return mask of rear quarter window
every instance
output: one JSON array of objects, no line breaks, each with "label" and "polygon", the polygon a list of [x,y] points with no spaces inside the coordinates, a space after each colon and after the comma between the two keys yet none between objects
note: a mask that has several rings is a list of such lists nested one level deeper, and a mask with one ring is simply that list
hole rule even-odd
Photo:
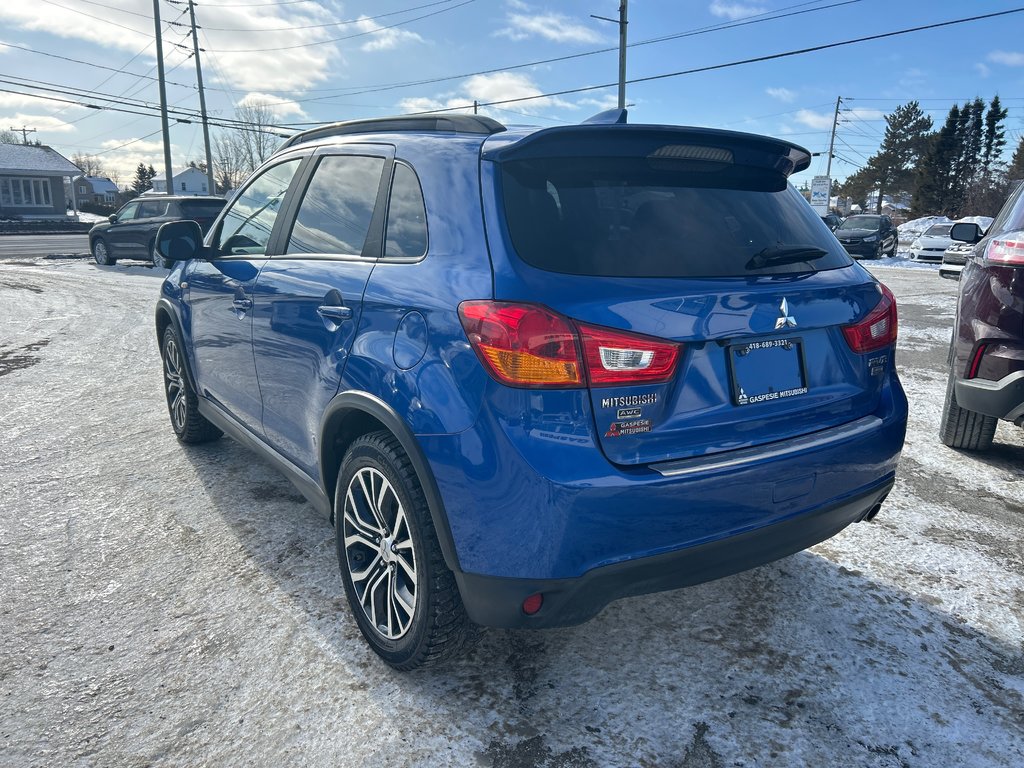
[{"label": "rear quarter window", "polygon": [[[817,271],[847,266],[853,262],[819,217],[780,173],[719,163],[670,162],[638,158],[559,158],[505,162],[499,171],[506,223],[515,252],[527,263],[544,270],[572,274],[620,277],[725,277]],[[791,246],[804,246],[821,251],[810,261],[751,265],[756,255]]]}]

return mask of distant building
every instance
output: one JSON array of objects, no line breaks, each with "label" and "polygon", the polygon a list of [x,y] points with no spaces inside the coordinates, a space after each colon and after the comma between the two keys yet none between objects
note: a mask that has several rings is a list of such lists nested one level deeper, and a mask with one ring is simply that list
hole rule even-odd
[{"label": "distant building", "polygon": [[73,181],[75,188],[75,193],[78,204],[89,203],[100,205],[112,205],[116,203],[119,191],[115,183],[105,177],[98,177],[78,176]]},{"label": "distant building", "polygon": [[[207,176],[204,172],[194,167],[189,167],[177,172],[173,176],[171,194],[188,195],[210,195]],[[166,174],[162,173],[152,177],[153,193],[167,193]]]},{"label": "distant building", "polygon": [[43,219],[65,219],[67,208],[64,191],[65,179],[81,175],[83,171],[49,146],[0,143],[0,218]]}]

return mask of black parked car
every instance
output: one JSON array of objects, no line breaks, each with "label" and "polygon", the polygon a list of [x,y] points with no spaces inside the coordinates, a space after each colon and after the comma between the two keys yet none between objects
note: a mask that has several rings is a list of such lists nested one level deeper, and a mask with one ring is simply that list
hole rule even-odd
[{"label": "black parked car", "polygon": [[952,240],[970,244],[961,276],[957,309],[949,356],[949,374],[940,429],[940,440],[952,448],[981,451],[991,448],[999,419],[1020,426],[1024,425],[1024,282],[1021,278],[1024,270],[1024,184],[1009,198],[985,234],[976,223],[955,223],[950,232]]},{"label": "black parked car", "polygon": [[848,218],[833,232],[849,254],[854,257],[879,258],[885,255],[895,256],[898,246],[897,231],[890,217],[881,215],[856,215]]},{"label": "black parked car", "polygon": [[197,222],[205,233],[226,203],[225,199],[212,197],[151,195],[134,199],[126,204],[106,222],[96,224],[89,232],[90,250],[97,264],[108,266],[115,264],[118,259],[135,259],[152,262],[156,266],[168,266],[153,248],[155,237],[161,225],[168,222],[182,220],[192,220]]},{"label": "black parked car", "polygon": [[844,219],[837,214],[831,212],[821,216],[824,223],[828,226],[830,230],[835,231],[842,223]]}]

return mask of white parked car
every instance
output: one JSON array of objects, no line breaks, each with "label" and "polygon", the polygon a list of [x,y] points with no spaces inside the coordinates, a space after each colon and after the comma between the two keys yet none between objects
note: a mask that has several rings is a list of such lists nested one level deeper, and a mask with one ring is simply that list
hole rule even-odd
[{"label": "white parked car", "polygon": [[945,251],[954,243],[949,234],[953,223],[933,224],[913,241],[909,250],[911,260],[917,260],[941,262]]}]

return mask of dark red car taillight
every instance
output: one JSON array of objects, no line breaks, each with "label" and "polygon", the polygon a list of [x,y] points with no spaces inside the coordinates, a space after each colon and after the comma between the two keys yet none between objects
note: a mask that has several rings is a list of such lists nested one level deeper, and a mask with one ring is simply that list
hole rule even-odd
[{"label": "dark red car taillight", "polygon": [[1024,231],[1015,231],[1000,236],[989,241],[984,252],[984,260],[1002,266],[1024,266]]},{"label": "dark red car taillight", "polygon": [[469,340],[485,368],[498,381],[516,387],[543,388],[568,388],[660,383],[672,379],[682,345],[631,333],[575,322],[541,305],[490,301],[466,301],[459,306],[460,319]]},{"label": "dark red car taillight", "polygon": [[898,327],[897,307],[894,295],[886,286],[880,284],[882,295],[876,307],[860,322],[842,328],[845,339],[852,350],[857,353],[868,353],[895,344],[897,339]]}]

